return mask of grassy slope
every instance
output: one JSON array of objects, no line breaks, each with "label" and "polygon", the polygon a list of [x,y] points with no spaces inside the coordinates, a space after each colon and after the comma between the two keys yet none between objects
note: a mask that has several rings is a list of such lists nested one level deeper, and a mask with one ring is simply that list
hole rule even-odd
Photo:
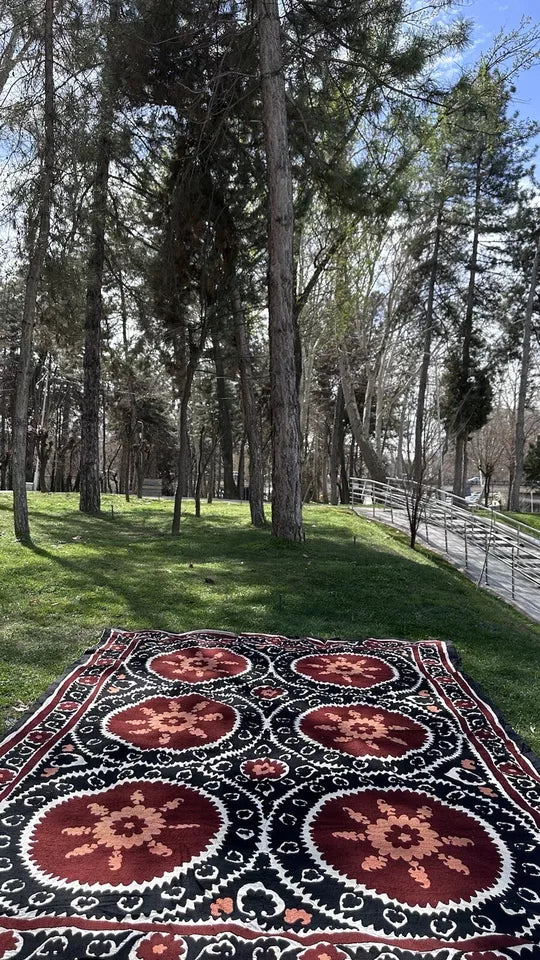
[{"label": "grassy slope", "polygon": [[189,503],[179,540],[168,536],[171,504],[145,500],[128,505],[119,499],[105,498],[103,519],[80,516],[75,495],[30,495],[34,547],[24,548],[13,540],[9,495],[0,497],[0,722],[8,723],[87,647],[95,643],[105,626],[150,627],[184,631],[198,626],[313,636],[437,638],[452,640],[462,655],[465,670],[478,680],[522,735],[540,751],[540,629],[500,601],[479,590],[442,560],[410,551],[400,535],[356,517],[344,509],[313,507],[305,509],[307,543],[300,545],[274,542],[268,530],[256,531],[250,525],[246,507],[220,503],[204,508],[204,516],[197,520]]},{"label": "grassy slope", "polygon": [[505,514],[506,517],[520,522],[526,524],[530,527],[534,528],[536,532],[536,535],[540,536],[540,514],[522,513],[513,513],[509,512]]}]

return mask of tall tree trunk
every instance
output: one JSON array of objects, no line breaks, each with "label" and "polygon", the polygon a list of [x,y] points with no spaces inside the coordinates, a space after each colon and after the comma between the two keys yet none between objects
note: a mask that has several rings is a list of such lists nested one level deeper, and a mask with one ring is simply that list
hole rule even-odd
[{"label": "tall tree trunk", "polygon": [[212,332],[212,339],[214,363],[216,372],[216,391],[218,406],[218,417],[220,436],[220,445],[223,464],[224,495],[225,499],[236,499],[239,494],[234,480],[233,469],[233,445],[230,407],[225,384],[225,372],[219,334],[214,322]]},{"label": "tall tree trunk", "polygon": [[215,452],[213,452],[210,461],[210,465],[208,483],[207,504],[212,504],[214,495],[215,475],[215,458],[216,460]]},{"label": "tall tree trunk", "polygon": [[337,391],[332,428],[330,458],[330,504],[337,505],[339,501],[338,474],[342,455],[344,431],[344,425],[343,421],[344,411],[344,398],[342,385],[340,381]]},{"label": "tall tree trunk", "polygon": [[455,454],[454,463],[453,486],[453,492],[454,496],[462,498],[465,493],[463,481],[464,473],[464,449],[466,441],[462,433],[458,433],[455,438]]},{"label": "tall tree trunk", "polygon": [[173,519],[171,533],[177,537],[180,533],[180,527],[182,511],[182,500],[188,484],[190,450],[188,430],[188,413],[192,384],[198,361],[198,354],[192,351],[188,362],[180,404],[179,427],[179,446],[177,487],[175,493]]},{"label": "tall tree trunk", "polygon": [[107,421],[106,393],[104,388],[101,393],[102,430],[102,466],[103,488],[104,493],[110,492],[108,488],[108,478],[106,458]]},{"label": "tall tree trunk", "polygon": [[303,541],[301,473],[301,440],[298,383],[298,336],[293,310],[293,244],[294,222],[292,178],[289,152],[288,129],[279,17],[278,0],[257,0],[263,120],[267,165],[268,193],[268,291],[272,437],[272,532],[274,536],[293,541]]},{"label": "tall tree trunk", "polygon": [[52,446],[51,442],[48,439],[48,432],[43,437],[41,444],[40,442],[39,464],[37,488],[40,492],[47,492],[46,472]]},{"label": "tall tree trunk", "polygon": [[198,341],[194,339],[191,330],[189,334],[189,356],[184,368],[179,417],[179,445],[177,486],[175,493],[173,518],[171,532],[175,536],[179,536],[182,511],[182,499],[187,493],[190,469],[190,446],[188,426],[188,413],[193,381],[200,357],[205,345],[209,327],[213,319],[213,308],[205,304],[199,334]]},{"label": "tall tree trunk", "polygon": [[[341,501],[344,504],[348,504],[350,500],[349,489],[349,478],[354,475],[354,471],[347,471],[347,467],[345,451],[345,446],[343,443],[341,450],[340,479]],[[350,454],[353,452],[354,444],[354,436],[351,440]],[[354,457],[349,458],[354,461]]]},{"label": "tall tree trunk", "polygon": [[39,189],[39,204],[37,236],[31,239],[29,266],[26,280],[15,403],[13,434],[13,465],[12,469],[14,525],[16,539],[28,541],[30,537],[26,488],[26,453],[28,426],[28,403],[31,378],[32,348],[37,299],[41,276],[49,239],[54,158],[54,111],[53,34],[54,0],[45,0],[44,21],[44,85],[45,91],[44,114],[44,139],[41,151],[41,163]]},{"label": "tall tree trunk", "polygon": [[321,457],[321,483],[322,499],[323,503],[328,504],[329,500],[328,489],[328,456],[327,443],[325,439]]},{"label": "tall tree trunk", "polygon": [[404,474],[404,458],[403,454],[405,421],[406,415],[406,400],[404,400],[401,409],[401,413],[399,418],[397,446],[395,464],[395,471],[394,475],[399,478]]},{"label": "tall tree trunk", "polygon": [[6,357],[7,355],[5,345],[2,352],[2,370],[1,387],[0,410],[0,490],[5,489],[6,479],[7,457],[7,431],[6,427],[7,421],[7,374]]},{"label": "tall tree trunk", "polygon": [[195,491],[194,493],[195,507],[195,516],[200,518],[201,512],[201,490],[204,471],[205,467],[204,452],[204,443],[205,429],[202,427],[199,434],[199,438],[197,454]]},{"label": "tall tree trunk", "polygon": [[431,267],[430,271],[427,297],[422,361],[420,371],[417,403],[416,408],[414,457],[413,466],[413,478],[418,485],[422,482],[425,465],[424,448],[424,430],[425,402],[431,358],[431,352],[433,332],[435,289],[438,270],[442,222],[444,203],[440,203],[437,213]]},{"label": "tall tree trunk", "polygon": [[138,440],[135,461],[136,485],[136,494],[138,499],[142,499],[143,495],[144,480],[145,474],[145,450],[146,448],[144,434],[144,425],[142,421],[138,421],[136,425],[136,430],[138,434]]},{"label": "tall tree trunk", "polygon": [[315,343],[309,341],[305,346],[304,354],[302,364],[302,375],[300,383],[300,394],[299,398],[300,406],[300,427],[304,445],[304,455],[307,449],[308,433],[308,427],[313,376],[318,339],[318,337]]},{"label": "tall tree trunk", "polygon": [[385,433],[383,429],[384,423],[384,406],[386,382],[386,371],[391,362],[391,358],[383,358],[379,369],[375,393],[375,432],[374,437],[375,451],[378,458],[382,460],[385,437]]},{"label": "tall tree trunk", "polygon": [[249,500],[252,525],[260,527],[265,525],[264,502],[264,479],[262,445],[260,421],[253,380],[253,373],[248,336],[240,294],[237,285],[233,282],[231,290],[236,344],[239,367],[245,428],[248,440],[249,456]]},{"label": "tall tree trunk", "polygon": [[121,448],[121,453],[119,475],[119,493],[124,494],[127,502],[130,500],[129,491],[129,479],[131,470],[130,459],[130,442],[127,433],[124,437]]},{"label": "tall tree trunk", "polygon": [[216,495],[219,499],[221,496],[221,471],[222,463],[221,456],[218,456],[217,459],[216,485]]},{"label": "tall tree trunk", "polygon": [[57,406],[55,411],[54,420],[54,438],[52,450],[52,456],[50,480],[50,484],[49,488],[51,493],[56,490],[56,482],[57,458],[60,438],[61,416],[61,410],[59,406]]},{"label": "tall tree trunk", "polygon": [[48,440],[49,432],[48,428],[52,358],[49,353],[42,398],[42,404],[40,421],[36,429],[36,454],[33,485],[34,491],[46,492],[46,483],[45,476],[48,457]]},{"label": "tall tree trunk", "polygon": [[237,480],[238,496],[241,501],[245,500],[245,454],[246,436],[244,432],[240,446],[238,461],[238,478]]},{"label": "tall tree trunk", "polygon": [[[476,159],[474,213],[472,245],[465,315],[461,329],[462,348],[461,365],[461,372],[462,382],[466,392],[471,362],[471,349],[477,273],[481,209],[480,202],[482,179],[482,169],[483,151],[480,151]],[[453,495],[464,498],[465,493],[466,447],[469,433],[468,424],[462,416],[460,423],[460,414],[458,410],[455,434],[456,448],[456,459],[454,472]],[[461,400],[465,402],[467,398],[465,393]]]},{"label": "tall tree trunk", "polygon": [[524,321],[519,391],[516,418],[515,441],[515,469],[512,489],[511,508],[518,513],[520,509],[520,491],[523,479],[525,448],[525,415],[530,362],[530,345],[533,309],[535,301],[540,255],[540,230],[537,236],[537,244],[533,263],[530,289]]},{"label": "tall tree trunk", "polygon": [[340,377],[343,391],[345,406],[354,439],[357,443],[371,478],[382,483],[386,482],[386,472],[384,466],[364,434],[364,425],[358,407],[353,387],[346,353],[344,347],[339,350],[339,359]]},{"label": "tall tree trunk", "polygon": [[513,501],[514,468],[514,464],[511,463],[509,467],[508,474],[508,491],[506,507],[507,511],[511,509],[511,505]]},{"label": "tall tree trunk", "polygon": [[[112,71],[112,56],[109,38],[102,78],[102,94],[101,98],[96,162],[93,187],[90,243],[87,278],[85,318],[85,335],[83,361],[83,394],[81,416],[80,491],[80,511],[94,516],[100,512],[101,498],[100,493],[99,434],[100,422],[102,288],[104,267],[105,234],[108,205],[108,188],[114,114],[115,86]],[[118,0],[110,0],[109,30],[113,29],[118,20]]]},{"label": "tall tree trunk", "polygon": [[67,386],[65,392],[62,405],[57,458],[55,474],[55,479],[54,490],[63,492],[66,488],[65,482],[66,464],[66,455],[69,439],[69,427],[71,408],[71,387]]}]

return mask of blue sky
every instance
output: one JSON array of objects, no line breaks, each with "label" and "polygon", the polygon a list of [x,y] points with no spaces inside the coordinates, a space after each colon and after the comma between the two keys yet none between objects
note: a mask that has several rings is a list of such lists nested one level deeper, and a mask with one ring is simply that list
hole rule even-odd
[{"label": "blue sky", "polygon": [[[494,38],[501,28],[507,31],[518,28],[521,17],[526,16],[540,24],[540,0],[467,0],[457,8],[462,16],[473,21],[475,25],[472,36],[473,45],[465,57],[466,62],[475,61],[481,52],[489,48]],[[527,117],[540,121],[540,60],[533,67],[516,78],[515,106],[523,118]]]}]

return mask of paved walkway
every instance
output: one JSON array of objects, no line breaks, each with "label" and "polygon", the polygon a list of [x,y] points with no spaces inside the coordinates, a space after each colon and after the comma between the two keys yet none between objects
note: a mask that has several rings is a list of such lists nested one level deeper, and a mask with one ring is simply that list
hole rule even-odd
[{"label": "paved walkway", "polygon": [[[468,542],[466,558],[463,538],[447,530],[447,548],[444,529],[433,524],[421,522],[417,537],[422,544],[443,557],[476,583],[517,608],[536,622],[540,622],[540,589],[516,573],[513,597],[510,567],[490,555],[486,572],[484,551],[473,543]],[[374,517],[372,507],[366,506],[361,507],[353,506],[354,512],[365,519],[386,524],[409,534],[409,523],[406,511],[393,508],[393,523],[389,510],[376,508]]]}]

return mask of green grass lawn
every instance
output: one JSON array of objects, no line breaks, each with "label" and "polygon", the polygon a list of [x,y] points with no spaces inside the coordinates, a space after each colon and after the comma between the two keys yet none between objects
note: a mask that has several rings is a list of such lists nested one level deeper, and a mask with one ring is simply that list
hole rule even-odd
[{"label": "green grass lawn", "polygon": [[247,506],[218,503],[203,509],[203,517],[195,519],[192,502],[187,504],[180,539],[169,536],[172,503],[145,500],[128,504],[119,498],[105,497],[103,518],[81,516],[76,495],[29,495],[34,546],[24,548],[13,539],[10,495],[0,493],[0,721],[5,727],[89,646],[97,642],[104,627],[149,627],[179,631],[202,627],[328,637],[439,638],[452,641],[462,656],[465,670],[479,681],[521,735],[540,751],[540,628],[500,601],[479,589],[443,561],[422,551],[412,552],[401,535],[359,518],[344,508],[309,507],[305,510],[306,544],[273,542],[269,530],[258,531],[250,526]]},{"label": "green grass lawn", "polygon": [[505,517],[510,521],[515,520],[535,529],[528,531],[533,535],[540,536],[540,514],[506,512]]}]

